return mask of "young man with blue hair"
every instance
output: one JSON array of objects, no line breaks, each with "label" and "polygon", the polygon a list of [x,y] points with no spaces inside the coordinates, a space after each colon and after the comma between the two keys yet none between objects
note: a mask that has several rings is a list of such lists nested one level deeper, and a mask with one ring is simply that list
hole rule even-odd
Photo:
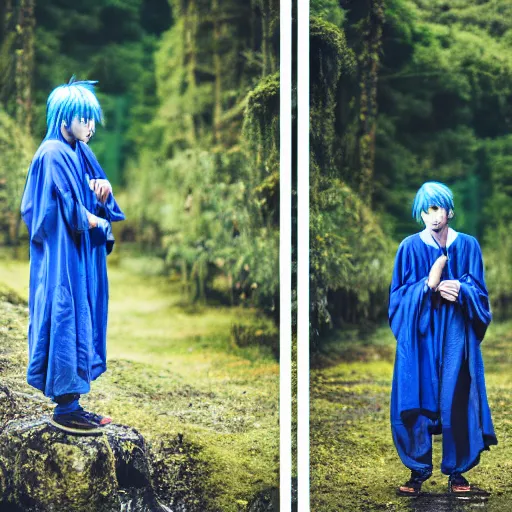
[{"label": "young man with blue hair", "polygon": [[73,433],[97,433],[101,426],[111,423],[111,419],[84,410],[79,403],[80,395],[90,392],[90,383],[106,370],[106,338],[108,295],[106,258],[113,246],[111,222],[123,220],[125,216],[114,199],[111,186],[88,144],[94,134],[96,123],[102,122],[102,112],[91,81],[75,81],[73,77],[68,84],[61,85],[52,91],[47,102],[47,132],[30,165],[21,205],[21,214],[29,232],[30,248],[29,328],[28,332],[29,354],[27,382],[57,403],[51,421],[59,429]]},{"label": "young man with blue hair", "polygon": [[447,225],[454,214],[453,194],[446,185],[436,182],[427,182],[418,190],[413,206],[413,217],[424,222],[425,230],[407,238],[400,244],[396,257],[390,292],[389,321],[397,342],[391,400],[391,425],[394,443],[403,464],[411,470],[411,478],[397,490],[402,495],[416,495],[420,493],[422,483],[432,475],[432,434],[442,434],[443,451],[441,471],[448,476],[448,488],[451,493],[469,493],[473,489],[462,475],[479,463],[480,453],[497,443],[486,395],[483,364],[480,346],[491,318],[480,247],[475,238],[455,231]]}]

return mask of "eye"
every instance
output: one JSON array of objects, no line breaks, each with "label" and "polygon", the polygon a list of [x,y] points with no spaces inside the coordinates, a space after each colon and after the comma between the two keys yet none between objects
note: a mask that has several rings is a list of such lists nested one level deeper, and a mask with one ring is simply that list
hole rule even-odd
[{"label": "eye", "polygon": [[430,208],[432,211],[437,212],[439,209],[439,207],[437,206],[431,206]]}]

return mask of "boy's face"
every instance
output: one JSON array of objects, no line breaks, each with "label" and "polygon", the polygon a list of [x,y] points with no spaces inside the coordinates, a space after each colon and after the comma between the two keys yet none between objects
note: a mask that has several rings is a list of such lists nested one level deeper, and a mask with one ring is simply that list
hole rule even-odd
[{"label": "boy's face", "polygon": [[427,212],[421,212],[421,217],[424,222],[426,227],[431,231],[439,232],[448,225],[448,213],[446,209],[438,206],[430,206]]},{"label": "boy's face", "polygon": [[95,132],[95,123],[94,119],[89,120],[87,121],[82,118],[80,119],[75,117],[72,122],[71,125],[67,130],[70,135],[75,139],[83,142],[88,143],[93,136]]}]

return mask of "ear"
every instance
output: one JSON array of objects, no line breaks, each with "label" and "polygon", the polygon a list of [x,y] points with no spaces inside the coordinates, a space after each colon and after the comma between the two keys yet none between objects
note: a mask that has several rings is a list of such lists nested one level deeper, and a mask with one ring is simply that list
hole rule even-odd
[{"label": "ear", "polygon": [[451,208],[448,213],[448,219],[452,219],[454,216],[454,212]]}]

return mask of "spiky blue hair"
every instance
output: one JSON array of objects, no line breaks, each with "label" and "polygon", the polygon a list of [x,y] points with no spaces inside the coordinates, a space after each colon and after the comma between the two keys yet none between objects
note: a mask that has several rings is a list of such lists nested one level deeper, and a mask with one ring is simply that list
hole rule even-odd
[{"label": "spiky blue hair", "polygon": [[73,75],[68,84],[64,84],[57,87],[50,93],[47,102],[47,133],[45,139],[63,139],[60,129],[64,120],[69,127],[74,118],[82,119],[83,118],[86,122],[93,119],[100,124],[103,120],[103,114],[98,100],[94,91],[94,86],[98,81],[75,81],[75,76]]},{"label": "spiky blue hair", "polygon": [[417,192],[412,209],[412,217],[418,222],[422,222],[421,216],[421,212],[428,212],[429,207],[436,206],[446,209],[447,212],[454,209],[453,195],[450,189],[445,185],[439,182],[425,182]]}]

